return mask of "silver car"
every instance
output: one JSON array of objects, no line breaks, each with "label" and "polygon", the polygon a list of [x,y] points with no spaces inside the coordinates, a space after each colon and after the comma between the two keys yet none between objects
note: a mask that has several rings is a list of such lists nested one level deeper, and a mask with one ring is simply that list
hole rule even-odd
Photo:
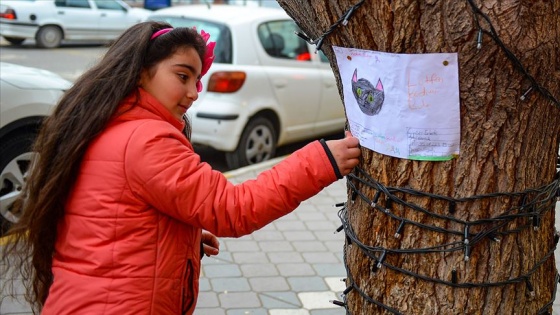
[{"label": "silver car", "polygon": [[2,235],[10,225],[19,219],[19,214],[12,211],[12,204],[19,195],[27,174],[32,157],[31,146],[36,136],[42,120],[51,112],[66,89],[70,87],[72,83],[49,71],[0,62],[0,196],[0,231]]},{"label": "silver car", "polygon": [[71,40],[108,41],[116,39],[127,28],[146,19],[151,11],[141,8],[133,8],[120,0],[2,0],[0,4],[0,34],[5,40],[14,45],[19,45],[27,39],[35,39],[37,47],[54,48],[59,46],[63,40]]}]

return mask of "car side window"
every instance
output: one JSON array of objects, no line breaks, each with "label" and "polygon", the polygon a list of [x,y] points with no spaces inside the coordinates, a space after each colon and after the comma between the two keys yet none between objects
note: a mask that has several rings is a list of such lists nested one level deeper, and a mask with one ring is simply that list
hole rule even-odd
[{"label": "car side window", "polygon": [[152,20],[166,22],[176,27],[196,27],[197,30],[203,30],[210,34],[211,40],[216,42],[214,53],[215,56],[214,63],[224,63],[231,64],[233,60],[232,36],[229,27],[223,24],[209,21],[203,19],[201,20],[183,16],[179,17],[160,15],[162,16],[154,15],[149,18]]},{"label": "car side window", "polygon": [[96,0],[94,1],[98,9],[118,10],[122,11],[126,11],[126,9],[117,2],[113,0]]},{"label": "car side window", "polygon": [[55,6],[60,7],[83,8],[90,8],[90,5],[88,0],[56,0],[55,2]]},{"label": "car side window", "polygon": [[300,30],[293,21],[285,20],[283,21],[274,21],[261,24],[257,30],[259,39],[262,46],[268,55],[276,58],[289,59],[303,61],[309,61],[311,60],[309,51],[306,42],[294,33]]},{"label": "car side window", "polygon": [[325,54],[320,50],[318,52],[320,59],[320,61],[325,63],[329,63],[329,61]]}]

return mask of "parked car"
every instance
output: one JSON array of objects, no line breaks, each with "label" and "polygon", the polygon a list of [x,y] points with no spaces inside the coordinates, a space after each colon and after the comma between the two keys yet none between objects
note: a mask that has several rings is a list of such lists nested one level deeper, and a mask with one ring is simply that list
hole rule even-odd
[{"label": "parked car", "polygon": [[141,8],[133,8],[121,0],[3,0],[0,4],[0,34],[5,40],[14,45],[19,45],[27,39],[35,39],[37,47],[54,48],[59,46],[63,40],[111,41],[115,39],[127,28],[146,19],[152,11]]},{"label": "parked car", "polygon": [[185,5],[156,10],[151,16],[151,20],[165,21],[176,27],[195,27],[211,34],[210,40],[217,42],[215,53],[216,58],[209,72],[202,78],[204,90],[187,114],[193,126],[192,141],[194,145],[206,145],[225,153],[228,166],[234,168],[264,161],[273,157],[277,146],[336,133],[342,131],[345,123],[344,109],[330,64],[324,55],[314,53],[314,48],[295,34],[298,28],[292,19],[281,9],[224,5]]},{"label": "parked car", "polygon": [[33,154],[31,148],[41,122],[53,109],[66,89],[72,84],[58,75],[49,71],[0,62],[0,196],[0,235],[4,233],[8,227],[19,219],[19,214],[12,211],[13,202],[19,195],[27,174]]}]

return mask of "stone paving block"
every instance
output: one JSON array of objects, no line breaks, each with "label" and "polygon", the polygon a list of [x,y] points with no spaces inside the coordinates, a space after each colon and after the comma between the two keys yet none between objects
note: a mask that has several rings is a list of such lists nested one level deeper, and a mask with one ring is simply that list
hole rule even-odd
[{"label": "stone paving block", "polygon": [[345,237],[344,233],[335,233],[333,232],[337,230],[335,229],[332,231],[312,231],[315,235],[317,240],[324,241],[339,241],[342,246],[343,243],[344,245]]},{"label": "stone paving block", "polygon": [[238,277],[242,275],[239,266],[234,264],[225,264],[221,265],[214,265],[202,266],[205,276],[209,278],[230,277]]},{"label": "stone paving block", "polygon": [[315,235],[310,231],[292,231],[288,232],[284,232],[285,238],[286,240],[294,242],[299,241],[306,241],[315,240]]},{"label": "stone paving block", "polygon": [[324,279],[328,286],[330,290],[330,291],[337,292],[341,292],[345,290],[346,289],[346,285],[344,281],[342,281],[340,277],[326,277],[328,278],[324,278]]},{"label": "stone paving block", "polygon": [[338,214],[339,208],[335,208],[329,209],[322,207],[324,208],[319,209],[320,212],[321,210],[328,220],[332,222],[338,227],[342,224],[341,220]]},{"label": "stone paving block", "polygon": [[327,291],[328,287],[325,282],[323,277],[314,276],[312,277],[290,277],[287,279],[292,289],[297,292],[323,291]]},{"label": "stone paving block", "polygon": [[269,309],[298,309],[302,306],[298,304],[295,305],[291,303],[271,297],[265,294],[259,294],[260,298],[264,308]]},{"label": "stone paving block", "polygon": [[258,245],[261,251],[268,253],[273,252],[292,252],[294,249],[290,242],[286,240],[281,240],[283,241],[262,241],[258,242]]},{"label": "stone paving block", "polygon": [[210,281],[212,288],[215,292],[246,292],[252,290],[247,279],[242,277],[236,278],[212,278]]},{"label": "stone paving block", "polygon": [[249,282],[254,293],[255,292],[261,292],[282,291],[287,291],[291,289],[287,281],[284,277],[276,276],[278,277],[259,277],[249,278]]},{"label": "stone paving block", "polygon": [[349,197],[345,188],[341,189],[341,191],[334,192],[332,191],[328,191],[327,194],[333,198],[336,202],[336,203],[332,205],[334,206],[338,204],[343,203],[347,201]]},{"label": "stone paving block", "polygon": [[245,264],[240,266],[243,276],[248,278],[252,277],[256,277],[275,276],[279,275],[278,269],[277,269],[275,264],[269,263],[265,263],[263,264]]},{"label": "stone paving block", "polygon": [[31,308],[25,300],[24,295],[16,295],[15,297],[7,296],[3,296],[0,302],[0,314],[32,314]]},{"label": "stone paving block", "polygon": [[234,253],[232,254],[234,262],[238,264],[251,263],[266,263],[270,262],[267,255],[263,252],[258,252],[248,253],[242,252],[244,253]]},{"label": "stone paving block", "polygon": [[322,195],[321,198],[318,198],[314,200],[314,204],[318,207],[324,207],[326,206],[331,207],[339,203],[347,201],[345,197],[342,198],[334,197],[326,195]]},{"label": "stone paving block", "polygon": [[199,294],[197,302],[197,308],[208,308],[219,307],[220,305],[218,298],[218,294],[215,292],[202,292],[202,290]]},{"label": "stone paving block", "polygon": [[328,251],[329,249],[325,246],[324,242],[316,241],[302,241],[298,242],[293,242],[292,244],[296,251],[301,253],[304,252],[312,252],[310,251],[319,252]]},{"label": "stone paving block", "polygon": [[306,227],[304,223],[300,221],[288,221],[281,220],[279,221],[274,222],[274,223],[278,231],[305,231]]},{"label": "stone paving block", "polygon": [[317,213],[317,207],[311,202],[304,202],[299,205],[296,211],[293,212],[299,217],[301,215],[309,213],[309,214],[313,214]]},{"label": "stone paving block", "polygon": [[202,259],[202,264],[205,265],[218,265],[229,264],[233,263],[233,257],[231,256],[231,252],[224,250],[221,245],[220,248],[220,252],[218,255],[209,257],[205,255]]},{"label": "stone paving block", "polygon": [[227,247],[227,251],[234,252],[254,252],[259,250],[258,242],[251,240],[229,239],[228,239],[224,241]]},{"label": "stone paving block", "polygon": [[311,263],[340,263],[339,259],[338,258],[335,254],[328,252],[305,252],[301,254],[306,262]]},{"label": "stone paving block", "polygon": [[212,290],[209,279],[202,275],[201,276],[199,279],[199,291],[208,291]]},{"label": "stone paving block", "polygon": [[253,292],[241,292],[237,293],[236,292],[232,293],[222,293],[218,295],[221,307],[226,309],[247,308],[254,308],[262,306],[259,298],[258,297],[257,293]]},{"label": "stone paving block", "polygon": [[220,308],[201,308],[199,309],[197,305],[197,308],[194,313],[193,315],[226,315],[226,311],[224,309]]},{"label": "stone paving block", "polygon": [[285,253],[282,252],[278,253],[268,253],[267,255],[270,260],[270,262],[277,264],[282,263],[290,263],[303,262],[303,257],[301,257],[300,253],[293,252]]},{"label": "stone paving block", "polygon": [[260,296],[266,296],[270,298],[278,300],[284,303],[286,303],[294,306],[298,308],[301,308],[302,306],[301,302],[298,297],[296,292],[290,291],[280,291],[276,292],[266,292],[260,293],[259,297]]},{"label": "stone paving block", "polygon": [[6,296],[19,295],[25,295],[26,291],[26,290],[21,279],[21,275],[17,275],[6,280],[2,279],[0,281],[0,289],[2,290],[0,293],[0,303],[2,298]]},{"label": "stone paving block", "polygon": [[304,308],[309,310],[314,309],[321,309],[338,308],[340,307],[328,301],[334,300],[338,300],[334,292],[327,291],[321,292],[304,292],[297,294],[302,302]]},{"label": "stone paving block", "polygon": [[309,311],[308,310],[298,309],[300,310],[281,309],[277,309],[279,310],[270,310],[269,315],[310,315]]},{"label": "stone paving block", "polygon": [[259,241],[273,241],[284,240],[284,236],[282,232],[273,230],[268,230],[266,231],[260,230],[256,232],[254,232],[253,236],[254,240]]},{"label": "stone paving block", "polygon": [[238,309],[228,310],[227,315],[266,315],[268,314],[266,309],[262,308],[254,308],[250,309]]},{"label": "stone paving block", "polygon": [[305,224],[308,228],[310,230],[326,230],[333,233],[333,235],[340,224],[332,222],[333,221],[322,220],[324,221],[315,221],[305,222]]},{"label": "stone paving block", "polygon": [[345,241],[343,240],[336,240],[332,241],[323,241],[322,244],[326,246],[329,251],[337,253],[342,253],[344,248]]},{"label": "stone paving block", "polygon": [[217,264],[231,263],[234,261],[232,255],[232,253],[224,249],[223,242],[222,242],[220,247],[220,251],[218,255],[214,256],[207,257],[207,256],[203,257],[202,262],[202,264],[206,265]]},{"label": "stone paving block", "polygon": [[275,227],[274,223],[270,223],[268,224],[259,230],[256,231],[251,234],[254,235],[255,233],[259,233],[269,231],[277,231],[276,227]]},{"label": "stone paving block", "polygon": [[314,206],[312,211],[304,212],[300,212],[299,209],[295,213],[299,220],[304,221],[313,221],[311,222],[317,221],[321,221],[326,220],[326,216],[322,213],[318,212],[316,208]]},{"label": "stone paving block", "polygon": [[315,309],[310,311],[310,315],[345,315],[346,313],[345,309],[342,307],[337,307],[339,308],[327,309]]},{"label": "stone paving block", "polygon": [[281,275],[286,277],[293,276],[309,276],[316,275],[316,272],[310,264],[302,263],[278,263],[277,267]]},{"label": "stone paving block", "polygon": [[345,196],[347,195],[346,188],[346,177],[335,182],[324,189],[324,192],[330,195],[337,196]]},{"label": "stone paving block", "polygon": [[346,270],[343,264],[342,263],[332,264],[324,264],[318,263],[320,264],[312,264],[312,266],[315,271],[317,275],[325,277],[335,277],[339,276],[342,277],[346,277]]},{"label": "stone paving block", "polygon": [[[292,212],[287,214],[280,219],[285,222],[289,222],[300,221],[300,220],[297,215],[297,211],[292,211]],[[276,222],[278,222],[277,220]]]}]

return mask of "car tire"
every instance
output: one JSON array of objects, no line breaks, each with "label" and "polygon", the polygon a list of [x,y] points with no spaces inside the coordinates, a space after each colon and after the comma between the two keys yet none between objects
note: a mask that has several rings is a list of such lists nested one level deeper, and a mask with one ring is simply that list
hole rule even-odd
[{"label": "car tire", "polygon": [[18,45],[22,44],[25,40],[25,38],[8,37],[4,36],[3,38],[12,45]]},{"label": "car tire", "polygon": [[227,165],[232,169],[236,169],[245,166],[262,162],[271,159],[275,155],[277,140],[277,133],[271,121],[264,117],[260,116],[250,120],[243,132],[237,147],[235,151],[225,153]]},{"label": "car tire", "polygon": [[49,26],[44,26],[39,29],[36,34],[35,38],[37,46],[41,48],[54,48],[59,47],[63,36],[62,31],[59,27],[51,25],[47,25]]},{"label": "car tire", "polygon": [[8,230],[11,225],[19,220],[21,214],[14,211],[13,207],[20,194],[27,177],[32,158],[34,154],[31,150],[32,145],[36,135],[32,133],[23,133],[11,137],[0,142],[0,231],[2,236]]}]

